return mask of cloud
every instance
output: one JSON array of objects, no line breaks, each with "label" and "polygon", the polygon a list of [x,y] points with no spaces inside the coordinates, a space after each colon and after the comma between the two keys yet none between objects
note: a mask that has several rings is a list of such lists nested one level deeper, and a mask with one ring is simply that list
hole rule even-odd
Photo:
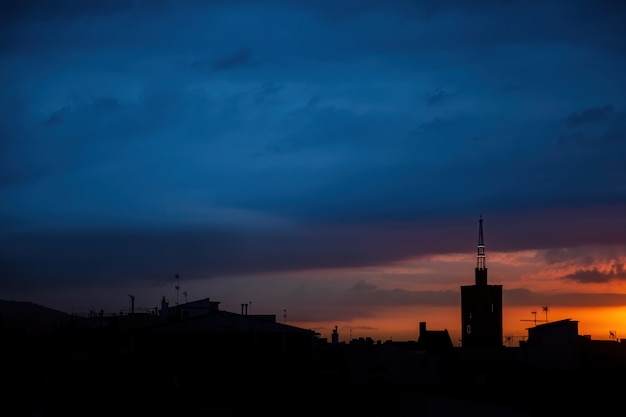
[{"label": "cloud", "polygon": [[[250,63],[250,59],[252,55],[252,49],[245,47],[236,50],[229,54],[215,60],[210,63],[210,66],[213,71],[221,71],[235,68],[244,66]],[[205,63],[202,64],[206,65]]]},{"label": "cloud", "polygon": [[23,20],[52,19],[75,19],[87,16],[97,16],[108,15],[132,9],[137,2],[130,0],[111,0],[103,2],[86,2],[79,0],[67,0],[57,1],[53,3],[43,0],[6,0],[0,3],[0,20],[8,22],[14,22]]},{"label": "cloud", "polygon": [[[1,76],[11,88],[0,95],[0,193],[6,204],[0,208],[3,244],[14,245],[0,260],[12,283],[40,282],[46,285],[151,279],[166,269],[170,275],[184,263],[193,277],[385,264],[428,253],[465,252],[479,213],[486,214],[489,240],[504,250],[574,246],[594,243],[623,244],[625,120],[619,91],[623,91],[624,43],[623,6],[557,2],[544,4],[446,1],[406,2],[168,2],[111,2],[101,6],[67,1],[54,6],[28,1],[2,3],[11,24],[0,25]],[[565,262],[559,276],[580,277],[598,264]],[[255,213],[253,222],[229,222],[218,211]],[[419,300],[412,294],[385,289],[380,299]],[[259,218],[277,218],[290,226],[260,227]],[[500,86],[513,82],[520,87],[503,95]],[[587,103],[611,103],[597,108]],[[145,253],[159,254],[155,262]]]},{"label": "cloud", "polygon": [[216,60],[213,66],[214,70],[222,70],[245,65],[249,62],[252,54],[251,48],[244,47],[239,49],[235,51],[229,55]]},{"label": "cloud", "polygon": [[255,94],[255,102],[258,104],[264,104],[273,97],[275,97],[283,88],[283,86],[275,84],[271,82],[268,82],[263,84]]},{"label": "cloud", "polygon": [[549,276],[568,282],[574,282],[582,284],[595,284],[626,280],[626,272],[624,268],[626,257],[623,246],[619,245],[613,246],[605,246],[585,245],[576,247],[571,245],[567,248],[551,249],[540,252],[546,263]]},{"label": "cloud", "polygon": [[379,306],[405,306],[444,305],[458,305],[460,294],[458,291],[445,290],[441,291],[415,291],[398,288],[392,289],[373,289],[370,291],[352,291],[344,293],[340,298],[340,305]]},{"label": "cloud", "polygon": [[422,123],[418,126],[418,133],[428,133],[435,132],[450,128],[453,124],[453,122],[449,120],[442,119],[437,117],[428,122]]},{"label": "cloud", "polygon": [[363,280],[359,280],[352,288],[352,290],[376,290],[377,286],[374,284],[367,282]]},{"label": "cloud", "polygon": [[573,114],[569,116],[566,120],[567,125],[570,127],[576,127],[580,125],[590,123],[594,123],[600,121],[605,120],[607,116],[613,113],[614,108],[611,104],[600,107],[588,108],[578,113]]},{"label": "cloud", "polygon": [[604,293],[554,292],[534,292],[527,289],[518,288],[514,289],[503,288],[503,304],[510,306],[530,306],[534,305],[538,306],[561,307],[592,307],[596,306],[613,307],[623,307],[626,303],[626,294]]},{"label": "cloud", "polygon": [[65,118],[65,116],[69,114],[71,107],[69,106],[64,106],[64,107],[51,113],[47,120],[42,124],[50,126],[61,124]]},{"label": "cloud", "polygon": [[590,269],[580,269],[571,274],[564,276],[565,279],[585,284],[592,283],[604,283],[616,280],[626,280],[626,271],[623,263],[616,262],[611,267],[611,269],[607,271],[602,271],[595,267]]},{"label": "cloud", "polygon": [[430,106],[437,105],[444,103],[451,99],[455,94],[441,89],[436,89],[436,90],[428,92],[425,95],[426,104]]}]

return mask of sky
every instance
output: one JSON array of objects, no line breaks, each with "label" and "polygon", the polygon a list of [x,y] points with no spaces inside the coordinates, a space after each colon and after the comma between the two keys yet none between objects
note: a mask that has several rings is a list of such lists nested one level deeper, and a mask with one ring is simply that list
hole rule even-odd
[{"label": "sky", "polygon": [[479,1],[443,0],[385,1],[269,0],[265,1],[117,0],[104,2],[11,0],[0,3],[0,299],[34,302],[71,313],[128,311],[132,295],[136,309],[157,307],[164,296],[171,304],[210,297],[223,310],[240,312],[245,302],[249,314],[274,314],[280,322],[316,330],[327,338],[336,325],[341,338],[417,340],[420,321],[430,329],[447,329],[456,345],[461,326],[460,286],[474,284],[479,219],[482,215],[489,283],[503,286],[503,333],[509,338],[523,338],[530,325],[567,318],[579,321],[579,333],[602,339],[626,337],[626,7],[622,1]]}]

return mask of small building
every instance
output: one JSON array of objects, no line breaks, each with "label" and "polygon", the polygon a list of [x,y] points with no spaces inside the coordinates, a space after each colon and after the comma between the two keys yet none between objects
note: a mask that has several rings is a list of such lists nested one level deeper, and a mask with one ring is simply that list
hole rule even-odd
[{"label": "small building", "polygon": [[453,353],[454,347],[448,332],[447,329],[441,330],[428,330],[426,326],[426,322],[420,322],[420,332],[416,347],[417,349],[426,353],[441,354],[448,354]]},{"label": "small building", "polygon": [[567,319],[561,320],[538,325],[527,329],[528,331],[528,340],[519,344],[523,349],[525,360],[533,369],[558,370],[573,370],[579,368],[579,350],[578,321]]}]

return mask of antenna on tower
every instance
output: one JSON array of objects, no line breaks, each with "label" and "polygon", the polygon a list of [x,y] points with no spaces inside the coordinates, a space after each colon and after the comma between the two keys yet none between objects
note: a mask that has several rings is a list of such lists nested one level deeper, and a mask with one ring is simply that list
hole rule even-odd
[{"label": "antenna on tower", "polygon": [[481,214],[479,218],[479,230],[477,250],[477,258],[475,272],[475,280],[477,285],[487,285],[487,273],[486,260],[484,239],[483,232],[483,219]]},{"label": "antenna on tower", "polygon": [[482,270],[486,268],[485,252],[485,248],[483,230],[483,222],[482,215],[480,215],[479,220],[479,233],[477,251],[477,268]]}]

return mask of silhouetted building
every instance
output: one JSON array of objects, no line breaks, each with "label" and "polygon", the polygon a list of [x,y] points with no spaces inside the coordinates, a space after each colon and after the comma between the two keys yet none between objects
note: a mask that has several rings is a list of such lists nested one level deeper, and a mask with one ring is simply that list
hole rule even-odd
[{"label": "silhouetted building", "polygon": [[502,285],[488,285],[482,219],[482,215],[479,220],[479,235],[477,253],[477,264],[475,270],[475,285],[461,286],[462,334],[462,348],[491,348],[503,346],[502,318]]},{"label": "silhouetted building", "polygon": [[332,333],[332,344],[334,345],[338,345],[339,343],[338,327],[336,325]]},{"label": "silhouetted building", "polygon": [[420,322],[420,332],[417,344],[417,349],[426,353],[447,354],[451,353],[454,348],[447,329],[441,330],[428,330],[426,327],[426,322]]},{"label": "silhouetted building", "polygon": [[522,344],[528,364],[535,369],[578,369],[579,365],[579,347],[578,322],[570,319],[565,319],[535,326],[528,329],[528,340]]}]

